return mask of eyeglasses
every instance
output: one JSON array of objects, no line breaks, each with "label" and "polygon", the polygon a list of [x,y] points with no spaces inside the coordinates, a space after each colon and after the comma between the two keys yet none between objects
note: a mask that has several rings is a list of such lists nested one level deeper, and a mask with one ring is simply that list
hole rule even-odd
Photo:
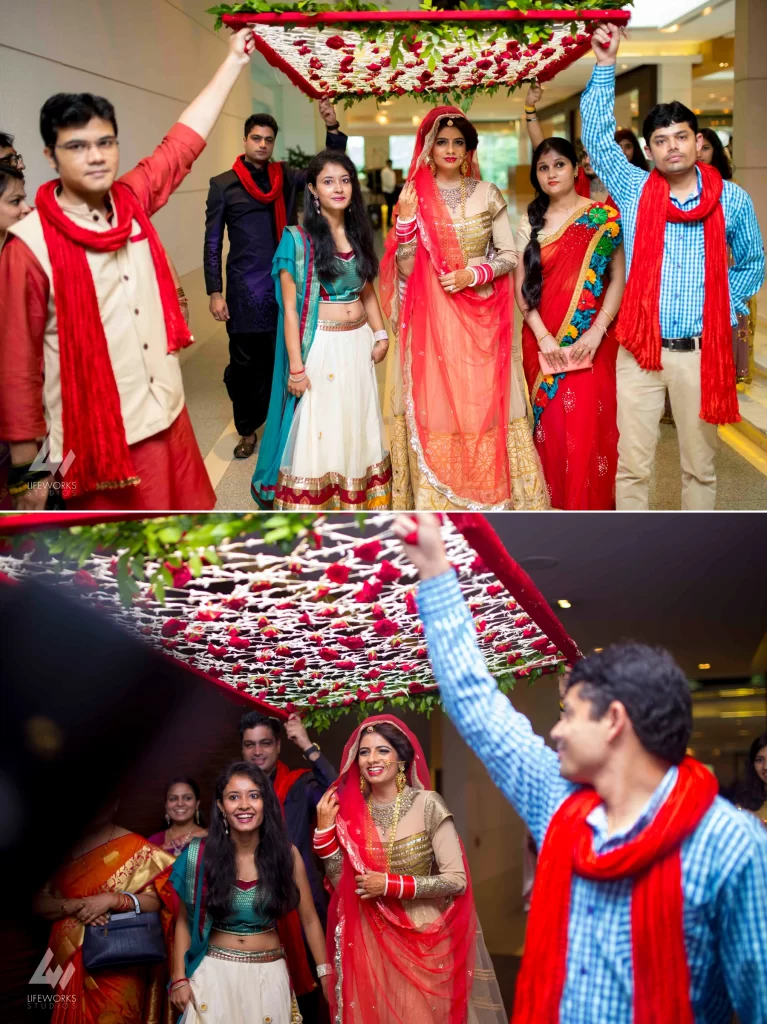
[{"label": "eyeglasses", "polygon": [[89,152],[91,148],[95,147],[100,153],[106,153],[111,151],[118,146],[118,140],[114,137],[106,137],[91,143],[77,140],[61,145],[56,145],[54,149],[62,149],[75,156],[81,156]]},{"label": "eyeglasses", "polygon": [[3,162],[8,164],[13,167],[23,167],[23,159],[22,154],[18,152],[14,152],[2,158]]}]

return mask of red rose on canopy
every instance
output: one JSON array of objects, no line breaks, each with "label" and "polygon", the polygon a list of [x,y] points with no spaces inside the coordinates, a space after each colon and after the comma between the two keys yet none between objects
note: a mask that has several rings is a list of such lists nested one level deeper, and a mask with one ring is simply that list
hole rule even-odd
[{"label": "red rose on canopy", "polygon": [[504,588],[502,584],[497,583],[495,584],[489,584],[486,589],[487,593],[491,596],[495,596],[503,592]]},{"label": "red rose on canopy", "polygon": [[228,597],[223,600],[223,603],[226,607],[236,611],[241,610],[247,605],[247,599],[243,597]]},{"label": "red rose on canopy", "polygon": [[334,35],[326,40],[326,46],[332,49],[337,50],[342,49],[346,44],[343,38],[338,35]]},{"label": "red rose on canopy", "polygon": [[544,651],[550,645],[547,637],[541,637],[531,642],[530,646],[533,648],[540,651]]},{"label": "red rose on canopy", "polygon": [[344,659],[336,661],[335,666],[336,668],[344,670],[351,670],[355,668],[356,664],[353,660],[349,659]]},{"label": "red rose on canopy", "polygon": [[181,588],[193,578],[191,572],[185,564],[177,568],[173,567],[170,563],[166,562],[164,566],[173,575],[173,588]]},{"label": "red rose on canopy", "polygon": [[246,680],[240,680],[236,682],[235,686],[237,690],[242,691],[246,690],[248,684]]},{"label": "red rose on canopy", "polygon": [[381,541],[373,540],[356,546],[353,550],[354,556],[364,561],[371,563],[375,561],[382,549]]},{"label": "red rose on canopy", "polygon": [[524,628],[522,634],[525,639],[535,636],[536,630],[534,626],[529,626]]},{"label": "red rose on canopy", "polygon": [[173,637],[186,628],[187,623],[176,618],[171,618],[164,622],[161,628],[161,635],[164,637]]},{"label": "red rose on canopy", "polygon": [[307,664],[307,660],[304,656],[295,660],[292,666],[294,671],[301,671],[305,669]]},{"label": "red rose on canopy", "polygon": [[315,69],[320,70],[324,67],[321,60],[315,56],[311,58],[309,62],[309,66]]},{"label": "red rose on canopy", "polygon": [[379,669],[373,668],[364,673],[364,677],[367,679],[375,679],[379,678],[382,673]]},{"label": "red rose on canopy", "polygon": [[313,624],[311,618],[308,613],[304,612],[299,617],[298,621],[302,624],[310,626]]},{"label": "red rose on canopy", "polygon": [[414,591],[409,591],[405,596],[405,602],[407,613],[411,615],[417,615],[417,607]]},{"label": "red rose on canopy", "polygon": [[378,579],[383,583],[394,582],[399,579],[402,573],[394,564],[387,560],[383,560],[377,572]]},{"label": "red rose on canopy", "polygon": [[365,645],[364,640],[358,636],[353,636],[349,637],[338,637],[337,642],[348,650],[361,650]]},{"label": "red rose on canopy", "polygon": [[161,643],[164,648],[168,648],[170,649],[175,648],[178,644],[178,640],[161,639]]},{"label": "red rose on canopy", "polygon": [[383,582],[379,580],[366,581],[363,584],[362,588],[355,594],[355,600],[359,603],[370,603],[376,600],[383,588]]},{"label": "red rose on canopy", "polygon": [[324,574],[334,583],[342,585],[346,583],[351,572],[351,568],[340,563],[335,563],[329,567]]},{"label": "red rose on canopy", "polygon": [[342,705],[345,706],[349,706],[355,702],[355,698],[352,696],[348,696],[342,701]]},{"label": "red rose on canopy", "polygon": [[227,652],[226,646],[217,646],[212,643],[209,643],[207,649],[208,653],[217,657],[223,657]]},{"label": "red rose on canopy", "polygon": [[267,638],[273,638],[279,635],[279,631],[274,628],[269,628],[261,630],[262,635]]},{"label": "red rose on canopy", "polygon": [[408,690],[410,694],[418,694],[426,692],[426,687],[422,684],[418,682],[413,682],[408,685]]},{"label": "red rose on canopy", "polygon": [[334,661],[340,658],[340,652],[331,648],[321,648],[319,652],[321,658],[326,661]]},{"label": "red rose on canopy", "polygon": [[291,657],[292,652],[289,646],[284,645],[280,645],[276,647],[275,652],[278,656],[285,657]]},{"label": "red rose on canopy", "polygon": [[311,695],[306,698],[309,705],[316,705],[318,701],[317,702],[317,697],[313,695]]},{"label": "red rose on canopy", "polygon": [[384,608],[378,604],[374,604],[370,610],[373,618],[378,619],[384,618],[386,614]]},{"label": "red rose on canopy", "polygon": [[363,701],[367,699],[369,695],[369,691],[363,688],[361,688],[356,692],[356,696],[359,701]]},{"label": "red rose on canopy", "polygon": [[250,640],[244,637],[232,636],[229,641],[229,646],[236,649],[246,649],[250,647]]},{"label": "red rose on canopy", "polygon": [[393,621],[386,618],[381,618],[373,626],[375,632],[382,637],[389,637],[394,635],[399,632],[399,626]]},{"label": "red rose on canopy", "polygon": [[258,593],[270,589],[272,585],[270,581],[264,580],[256,580],[251,584],[250,588],[251,592]]},{"label": "red rose on canopy", "polygon": [[98,582],[93,575],[84,569],[80,569],[74,573],[72,580],[73,584],[79,588],[85,590],[98,590],[99,586]]}]

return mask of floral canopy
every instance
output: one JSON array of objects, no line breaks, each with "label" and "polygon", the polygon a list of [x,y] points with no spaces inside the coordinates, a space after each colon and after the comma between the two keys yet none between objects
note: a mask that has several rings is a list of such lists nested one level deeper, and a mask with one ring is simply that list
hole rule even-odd
[{"label": "floral canopy", "polygon": [[[191,575],[190,560],[173,566],[163,602],[154,595],[145,579],[139,578],[127,607],[120,597],[116,567],[120,551],[96,550],[78,566],[60,558],[39,558],[19,537],[0,554],[0,571],[13,581],[33,577],[52,582],[117,619],[126,629],[190,667],[283,712],[299,710],[320,727],[354,706],[379,707],[385,702],[428,712],[439,700],[416,603],[417,574],[391,529],[391,512],[358,517],[342,516],[318,517],[289,552],[279,553],[261,537],[250,533],[218,543],[216,562],[201,557],[198,575]],[[578,649],[526,573],[510,557],[483,515],[456,513],[444,520],[442,530],[447,552],[473,617],[479,643],[489,668],[505,690],[517,680],[554,672],[579,656]],[[14,533],[7,519],[0,533]],[[149,561],[146,574],[157,568]]]},{"label": "floral canopy", "polygon": [[407,94],[432,101],[435,97],[465,105],[476,93],[514,88],[527,80],[547,81],[590,49],[590,34],[599,22],[611,21],[624,26],[631,15],[620,8],[625,0],[599,0],[601,9],[593,9],[591,2],[567,4],[559,8],[526,0],[512,0],[508,3],[461,4],[462,10],[442,10],[428,1],[417,11],[344,10],[342,6],[300,3],[295,6],[256,1],[252,3],[226,4],[211,9],[222,23],[234,29],[254,24],[257,47],[266,60],[310,98],[326,96],[351,104],[371,96],[384,100]]}]

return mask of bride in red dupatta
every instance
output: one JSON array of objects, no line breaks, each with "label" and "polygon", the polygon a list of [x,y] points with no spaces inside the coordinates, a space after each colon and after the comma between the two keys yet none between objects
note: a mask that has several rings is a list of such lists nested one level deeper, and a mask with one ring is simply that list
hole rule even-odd
[{"label": "bride in red dupatta", "polygon": [[[431,790],[424,754],[414,735],[395,716],[381,715],[366,719],[354,732],[345,749],[337,788],[331,788],[318,806],[318,829],[313,843],[324,863],[328,880],[334,890],[327,921],[328,961],[334,969],[330,1017],[338,1024],[506,1024],[507,1017],[477,919],[467,860],[451,816],[441,797]],[[385,794],[397,796],[388,804],[379,801]]]},{"label": "bride in red dupatta", "polygon": [[513,348],[513,292],[510,275],[517,261],[504,198],[494,184],[481,180],[476,156],[477,132],[457,108],[446,106],[431,110],[420,126],[407,182],[395,211],[380,271],[381,304],[397,335],[399,352],[391,443],[393,470],[393,507],[407,510],[465,508],[491,510],[546,508],[546,492],[530,435],[521,365]]}]

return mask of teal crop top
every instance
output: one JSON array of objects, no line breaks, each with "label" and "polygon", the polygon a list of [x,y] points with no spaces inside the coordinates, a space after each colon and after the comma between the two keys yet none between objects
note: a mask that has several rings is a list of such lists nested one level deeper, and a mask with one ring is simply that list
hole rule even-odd
[{"label": "teal crop top", "polygon": [[212,920],[212,929],[236,935],[249,935],[275,930],[276,922],[267,913],[264,906],[265,896],[263,889],[258,889],[258,881],[250,882],[239,881],[232,886],[230,902],[230,913],[222,920]]},{"label": "teal crop top", "polygon": [[337,259],[342,267],[341,275],[333,280],[329,280],[320,278],[320,302],[329,302],[350,303],[358,300],[361,291],[365,283],[361,280],[357,270],[355,254],[351,253],[337,253]]}]

